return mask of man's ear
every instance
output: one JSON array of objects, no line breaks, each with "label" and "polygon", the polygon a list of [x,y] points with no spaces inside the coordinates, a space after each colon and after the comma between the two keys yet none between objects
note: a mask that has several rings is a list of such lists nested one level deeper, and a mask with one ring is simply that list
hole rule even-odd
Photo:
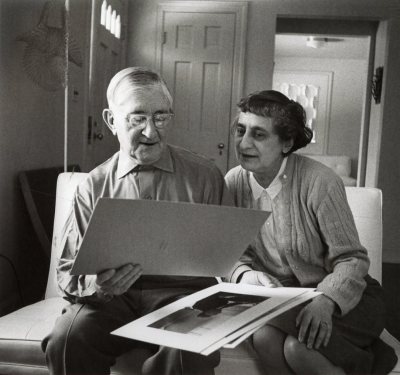
[{"label": "man's ear", "polygon": [[103,110],[102,115],[104,121],[113,134],[114,135],[116,135],[116,129],[114,123],[114,116],[111,110],[107,108]]}]

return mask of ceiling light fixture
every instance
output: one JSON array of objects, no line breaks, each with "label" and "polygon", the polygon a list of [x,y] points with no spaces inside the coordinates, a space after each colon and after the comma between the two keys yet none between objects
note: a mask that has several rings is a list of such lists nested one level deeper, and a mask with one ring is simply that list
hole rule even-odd
[{"label": "ceiling light fixture", "polygon": [[328,41],[328,38],[318,38],[311,36],[309,37],[307,37],[306,44],[307,47],[313,48],[317,49],[318,48],[324,47]]}]

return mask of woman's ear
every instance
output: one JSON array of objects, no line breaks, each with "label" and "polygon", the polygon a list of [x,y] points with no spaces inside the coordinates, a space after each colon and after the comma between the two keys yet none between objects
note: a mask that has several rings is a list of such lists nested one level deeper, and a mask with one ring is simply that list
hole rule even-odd
[{"label": "woman's ear", "polygon": [[289,153],[292,148],[294,144],[294,140],[292,138],[288,140],[283,142],[282,153],[286,155],[287,154]]},{"label": "woman's ear", "polygon": [[114,135],[116,135],[116,129],[114,123],[114,116],[111,110],[109,109],[104,109],[102,113],[102,116],[104,121],[113,134]]}]

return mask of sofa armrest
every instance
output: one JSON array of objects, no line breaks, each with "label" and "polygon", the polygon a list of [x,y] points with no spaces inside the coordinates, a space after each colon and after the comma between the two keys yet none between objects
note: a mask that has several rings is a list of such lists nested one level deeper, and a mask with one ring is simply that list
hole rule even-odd
[{"label": "sofa armrest", "polygon": [[347,186],[356,186],[357,184],[357,180],[354,178],[346,176],[340,176],[343,181],[344,185]]},{"label": "sofa armrest", "polygon": [[9,258],[4,255],[0,254],[0,316],[5,315],[21,307],[22,303],[21,296],[16,273],[14,267]]}]

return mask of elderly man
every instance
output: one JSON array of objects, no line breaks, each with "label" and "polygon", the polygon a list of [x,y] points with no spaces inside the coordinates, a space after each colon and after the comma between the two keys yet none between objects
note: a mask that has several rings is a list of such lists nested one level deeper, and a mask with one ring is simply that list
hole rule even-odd
[{"label": "elderly man", "polygon": [[143,364],[143,374],[194,374],[203,375],[212,374],[219,361],[218,354],[206,357],[187,352],[142,343],[108,334],[113,330],[170,302],[215,283],[212,278],[155,276],[143,275],[140,264],[128,264],[118,269],[110,269],[96,275],[73,276],[69,274],[97,199],[101,197],[179,201],[223,205],[225,198],[225,187],[222,175],[211,162],[186,150],[166,144],[166,137],[172,116],[172,98],[165,83],[158,74],[148,69],[135,67],[122,70],[112,78],[107,91],[108,109],[103,110],[103,118],[114,135],[118,137],[121,149],[109,159],[89,173],[88,179],[78,187],[65,232],[62,255],[58,265],[58,280],[60,291],[71,303],[63,312],[51,333],[43,342],[50,373],[54,375],[69,374],[89,375],[109,374],[116,357],[136,347],[148,348],[149,357]]}]

